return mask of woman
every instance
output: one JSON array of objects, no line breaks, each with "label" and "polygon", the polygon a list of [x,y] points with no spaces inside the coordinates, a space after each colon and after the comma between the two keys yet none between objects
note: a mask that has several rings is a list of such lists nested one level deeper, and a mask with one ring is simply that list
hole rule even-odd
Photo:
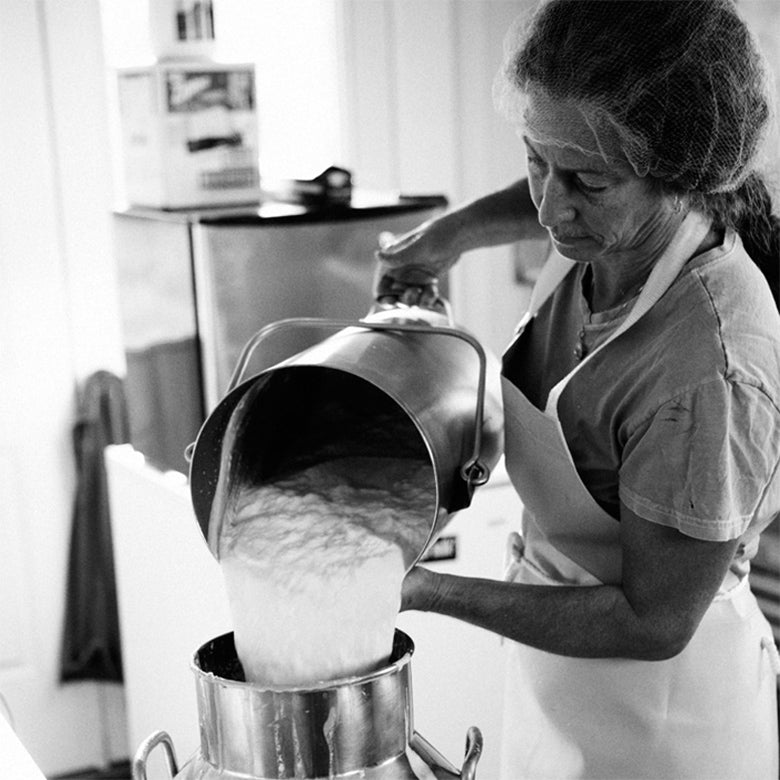
[{"label": "woman", "polygon": [[528,190],[523,182],[441,217],[379,252],[389,283],[416,267],[438,276],[467,248],[532,236],[526,192],[554,246],[503,364],[507,470],[524,504],[522,535],[514,539],[515,562],[506,582],[451,576],[416,567],[404,582],[403,608],[439,612],[512,638],[506,697],[503,773],[505,778],[777,778],[776,649],[746,579],[761,531],[780,511],[780,320],[767,281],[746,251],[777,265],[778,230],[766,189],[754,166],[769,113],[760,59],[730,0],[617,2],[554,0],[542,5],[506,64],[501,103],[519,122],[528,162]]}]

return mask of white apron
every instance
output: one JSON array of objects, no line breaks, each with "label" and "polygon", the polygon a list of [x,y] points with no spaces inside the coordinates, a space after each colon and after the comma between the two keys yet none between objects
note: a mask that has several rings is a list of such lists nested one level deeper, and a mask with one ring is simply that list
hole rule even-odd
[{"label": "white apron", "polygon": [[[653,662],[622,659],[581,659],[558,656],[517,643],[509,643],[502,764],[504,780],[565,780],[569,778],[680,780],[777,780],[776,671],[779,663],[769,624],[761,613],[746,581],[729,574],[685,651],[670,660]],[[574,584],[584,586],[621,583],[621,555],[618,522],[601,509],[582,483],[576,471],[557,416],[557,402],[562,391],[587,357],[551,391],[545,412],[538,411],[507,378],[502,378],[506,425],[506,462],[508,473],[523,502],[523,557],[510,576],[516,582],[547,585]],[[630,315],[600,349],[633,325],[666,291],[706,234],[709,224],[690,214],[653,270]],[[517,335],[572,267],[573,262],[554,254],[544,267]]]}]

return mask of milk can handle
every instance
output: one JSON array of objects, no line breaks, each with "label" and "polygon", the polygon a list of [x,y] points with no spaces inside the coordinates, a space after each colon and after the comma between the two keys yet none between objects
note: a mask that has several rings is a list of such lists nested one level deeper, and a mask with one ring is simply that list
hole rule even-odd
[{"label": "milk can handle", "polygon": [[463,765],[460,771],[427,740],[417,731],[413,732],[410,741],[410,745],[414,750],[432,769],[435,776],[458,778],[462,780],[476,780],[476,768],[483,749],[483,738],[480,729],[474,725],[467,730],[466,747]]},{"label": "milk can handle", "polygon": [[361,327],[372,330],[401,331],[424,333],[435,333],[459,338],[472,346],[477,354],[479,362],[479,373],[475,414],[475,425],[472,455],[461,467],[460,474],[470,487],[476,487],[487,483],[491,470],[480,460],[482,444],[482,428],[484,416],[484,403],[486,384],[486,357],[483,347],[474,336],[457,328],[437,326],[426,323],[421,325],[405,322],[382,323],[363,320],[334,320],[318,318],[288,318],[269,324],[254,334],[244,346],[229,382],[226,395],[240,383],[253,352],[260,343],[275,331],[291,327],[327,327],[338,329]]},{"label": "milk can handle", "polygon": [[172,778],[178,773],[176,758],[172,740],[167,732],[160,730],[154,732],[143,741],[136,752],[132,765],[132,780],[147,780],[146,766],[149,755],[154,748],[161,744],[165,751],[168,769]]},{"label": "milk can handle", "polygon": [[476,767],[483,749],[483,738],[480,729],[475,726],[470,726],[467,732],[467,739],[465,757],[461,772],[461,780],[476,780]]}]

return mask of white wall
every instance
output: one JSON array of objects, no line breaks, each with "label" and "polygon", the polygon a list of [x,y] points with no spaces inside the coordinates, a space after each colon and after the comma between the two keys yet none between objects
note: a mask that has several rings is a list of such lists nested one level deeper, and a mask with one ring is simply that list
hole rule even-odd
[{"label": "white wall", "polygon": [[59,239],[65,278],[70,337],[76,377],[82,379],[100,367],[121,372],[124,364],[120,347],[118,307],[110,211],[113,194],[105,67],[102,44],[99,0],[43,0],[46,53],[54,169],[60,222]]},{"label": "white wall", "polygon": [[105,719],[112,719],[122,695],[116,685],[107,690],[91,682],[59,686],[58,675],[74,473],[70,435],[74,417],[75,383],[97,367],[116,366],[116,320],[109,234],[106,158],[107,150],[100,95],[104,94],[97,5],[90,0],[3,0],[0,30],[0,106],[0,182],[0,377],[0,531],[4,553],[0,594],[0,686],[23,742],[46,772],[98,763],[111,758],[115,748]]},{"label": "white wall", "polygon": [[[525,159],[521,143],[510,126],[496,113],[492,100],[492,82],[502,60],[504,35],[512,22],[535,5],[531,0],[473,0],[466,2],[439,0],[342,0],[339,7],[343,18],[342,69],[345,86],[344,121],[348,154],[346,165],[356,172],[358,186],[411,193],[443,193],[456,205],[511,183],[525,173]],[[529,291],[514,282],[514,263],[517,252],[539,251],[537,246],[477,250],[465,256],[453,272],[452,301],[456,318],[495,351],[501,352],[522,312]]]}]

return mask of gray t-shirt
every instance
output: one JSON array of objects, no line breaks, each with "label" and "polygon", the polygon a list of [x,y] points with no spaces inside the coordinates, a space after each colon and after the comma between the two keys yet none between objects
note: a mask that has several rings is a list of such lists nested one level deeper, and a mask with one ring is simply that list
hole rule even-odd
[{"label": "gray t-shirt", "polygon": [[[759,533],[780,511],[780,319],[766,282],[734,233],[727,233],[723,245],[691,259],[665,295],[641,320],[585,363],[569,382],[559,400],[558,415],[578,473],[596,501],[618,520],[620,501],[637,515],[704,541],[742,540],[732,569],[742,575],[757,548]],[[581,291],[586,265],[576,265],[505,356],[504,373],[538,408],[544,408],[549,390],[618,327],[630,306],[592,315]]]}]

